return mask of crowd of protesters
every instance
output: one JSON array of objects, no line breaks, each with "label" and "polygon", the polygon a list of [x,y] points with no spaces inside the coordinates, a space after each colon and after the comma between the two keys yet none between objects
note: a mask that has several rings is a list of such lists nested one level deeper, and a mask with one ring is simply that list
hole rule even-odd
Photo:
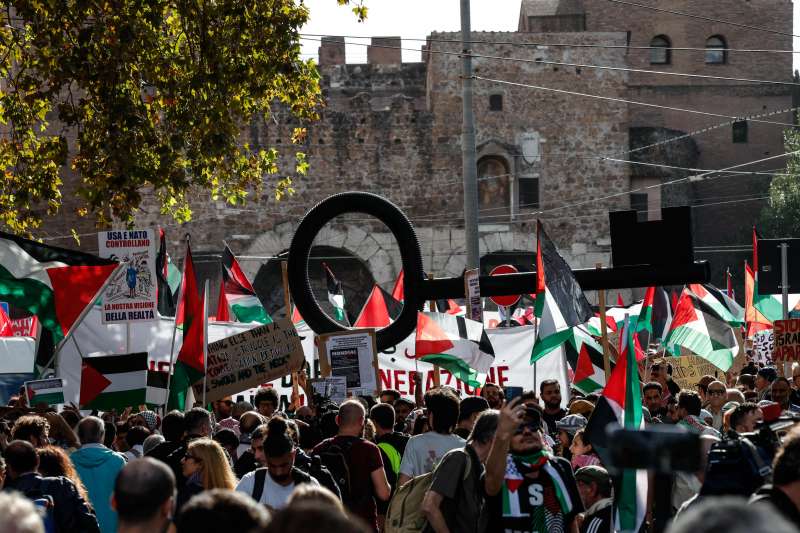
[{"label": "crowd of protesters", "polygon": [[[297,396],[284,413],[275,389],[261,388],[250,402],[224,398],[207,407],[167,412],[163,417],[143,406],[90,415],[68,405],[60,413],[26,406],[24,397],[13,398],[0,414],[0,533],[77,532],[294,532],[425,531],[462,533],[563,531],[596,533],[614,530],[615,471],[594,448],[587,426],[600,393],[581,394],[573,389],[565,403],[559,381],[548,380],[508,402],[503,388],[488,382],[479,395],[462,397],[453,387],[436,387],[413,399],[387,389],[378,398],[356,397],[337,405],[311,392],[303,372],[298,380],[306,395],[302,406]],[[702,467],[694,472],[674,472],[671,488],[671,531],[797,531],[800,526],[800,427],[794,427],[793,411],[800,411],[800,367],[787,379],[771,368],[750,364],[735,375],[703,376],[692,390],[682,390],[673,379],[667,358],[640,370],[642,409],[647,426],[669,424],[700,435]],[[652,511],[642,528],[652,528]]]}]

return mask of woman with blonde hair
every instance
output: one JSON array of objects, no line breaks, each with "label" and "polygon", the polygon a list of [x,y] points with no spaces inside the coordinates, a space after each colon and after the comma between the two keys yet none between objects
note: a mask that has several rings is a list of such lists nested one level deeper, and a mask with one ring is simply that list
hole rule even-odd
[{"label": "woman with blonde hair", "polygon": [[231,468],[223,448],[216,442],[208,438],[200,438],[190,442],[185,455],[181,462],[183,475],[187,478],[185,485],[179,488],[177,502],[177,510],[193,496],[206,490],[217,489],[224,489],[233,490],[236,485],[236,478]]},{"label": "woman with blonde hair", "polygon": [[62,476],[68,478],[76,487],[80,495],[88,505],[91,505],[87,490],[74,467],[67,454],[62,448],[55,446],[50,445],[37,449],[40,463],[38,469],[39,474],[45,477],[58,477]]},{"label": "woman with blonde hair", "polygon": [[286,502],[288,507],[306,504],[310,504],[316,506],[321,506],[325,505],[334,508],[346,516],[346,511],[340,499],[332,492],[328,489],[322,486],[309,483],[305,483],[296,486]]}]

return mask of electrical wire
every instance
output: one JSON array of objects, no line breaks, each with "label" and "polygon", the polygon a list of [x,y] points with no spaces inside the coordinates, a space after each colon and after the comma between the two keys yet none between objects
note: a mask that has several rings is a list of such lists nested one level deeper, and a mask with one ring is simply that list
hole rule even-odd
[{"label": "electrical wire", "polygon": [[[668,110],[693,114],[737,120],[742,120],[741,117],[703,111],[680,108],[618,98],[577,92],[563,89],[559,89],[490,78],[479,76],[472,76],[472,79],[499,84],[527,88],[531,89],[596,99],[614,102]],[[751,122],[770,124],[790,127],[794,127],[794,124],[774,121],[770,121],[759,119],[747,119]]]},{"label": "electrical wire", "polygon": [[792,37],[800,37],[800,35],[784,32],[777,30],[730,21],[689,13],[672,10],[623,0],[608,0],[609,2],[628,6],[646,9],[659,12],[671,14],[722,24],[768,33]]},{"label": "electrical wire", "polygon": [[[578,48],[622,49],[643,50],[649,50],[653,49],[679,51],[708,51],[705,47],[664,47],[625,45],[616,45],[585,43],[522,42],[509,41],[467,40],[466,44],[493,45],[503,45],[523,47],[555,47]],[[718,48],[714,48],[715,51],[746,53],[761,53],[794,54],[800,53],[800,50],[762,49]],[[461,45],[462,41],[458,39],[419,38],[401,37],[401,40],[406,41],[440,43],[453,43]],[[336,35],[348,39],[367,39],[371,40],[374,36],[342,35]],[[300,36],[317,37],[331,37],[330,34],[301,33]],[[410,49],[417,52],[428,52],[415,49]],[[344,43],[356,45],[360,43]]]}]

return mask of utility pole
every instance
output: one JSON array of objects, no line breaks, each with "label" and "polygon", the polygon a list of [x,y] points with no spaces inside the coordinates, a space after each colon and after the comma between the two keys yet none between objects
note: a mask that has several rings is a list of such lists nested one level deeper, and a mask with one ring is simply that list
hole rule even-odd
[{"label": "utility pole", "polygon": [[475,124],[473,109],[473,88],[471,50],[470,0],[460,0],[462,51],[462,164],[464,195],[464,209],[466,252],[466,270],[480,268],[479,258],[477,170],[476,155]]}]

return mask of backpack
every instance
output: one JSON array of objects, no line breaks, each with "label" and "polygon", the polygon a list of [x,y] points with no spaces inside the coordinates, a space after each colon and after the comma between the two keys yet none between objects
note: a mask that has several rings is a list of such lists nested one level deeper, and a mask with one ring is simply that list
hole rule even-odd
[{"label": "backpack", "polygon": [[330,473],[339,488],[343,503],[347,506],[353,503],[351,489],[352,489],[350,471],[348,462],[348,458],[350,449],[357,440],[351,440],[342,444],[334,444],[333,442],[324,448],[318,454],[322,463]]},{"label": "backpack", "polygon": [[[410,533],[423,531],[428,524],[427,520],[422,510],[422,503],[425,495],[432,485],[434,471],[415,477],[397,489],[390,502],[386,515],[384,533]],[[469,477],[472,465],[472,459],[467,453],[467,459],[462,478],[462,483]]]}]

